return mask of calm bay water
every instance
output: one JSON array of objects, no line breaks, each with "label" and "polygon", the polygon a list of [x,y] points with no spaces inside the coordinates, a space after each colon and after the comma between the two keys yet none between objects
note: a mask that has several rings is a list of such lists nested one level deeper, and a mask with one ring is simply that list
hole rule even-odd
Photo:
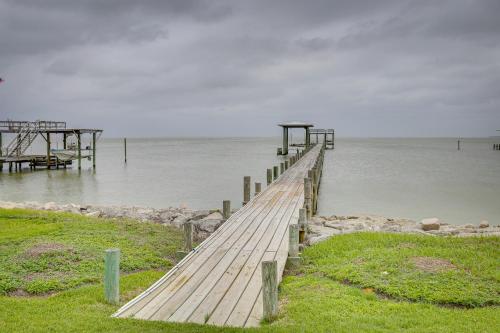
[{"label": "calm bay water", "polygon": [[[103,139],[98,142],[97,171],[92,171],[91,162],[84,161],[83,170],[79,173],[74,165],[73,169],[31,172],[25,169],[22,173],[0,173],[0,200],[13,201],[37,201],[42,202],[111,204],[162,207],[185,205],[194,208],[212,208],[221,206],[222,199],[230,199],[234,207],[241,206],[243,176],[250,175],[253,180],[265,184],[266,169],[282,161],[275,154],[280,138],[254,138],[184,139],[128,139],[128,164],[123,163],[123,145],[121,140]],[[362,213],[417,219],[436,216],[449,223],[479,223],[482,219],[494,224],[500,223],[500,152],[491,150],[490,139],[466,139],[462,144],[462,150],[457,152],[455,139],[337,139],[336,150],[326,153],[319,205],[321,215],[344,215]]]}]

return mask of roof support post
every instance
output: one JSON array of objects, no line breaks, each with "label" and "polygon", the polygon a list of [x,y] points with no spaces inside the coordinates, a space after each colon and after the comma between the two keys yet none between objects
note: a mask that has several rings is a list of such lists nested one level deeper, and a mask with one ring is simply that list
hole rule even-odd
[{"label": "roof support post", "polygon": [[282,155],[287,155],[288,153],[288,127],[283,127],[283,140]]}]

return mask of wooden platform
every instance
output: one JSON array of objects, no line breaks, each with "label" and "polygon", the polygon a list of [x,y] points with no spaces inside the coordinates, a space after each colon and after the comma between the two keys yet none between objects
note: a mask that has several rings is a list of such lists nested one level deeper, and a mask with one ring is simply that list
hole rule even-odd
[{"label": "wooden platform", "polygon": [[190,322],[243,327],[258,326],[262,318],[261,261],[277,260],[279,280],[281,279],[288,253],[288,225],[298,223],[298,210],[303,207],[304,195],[304,179],[318,156],[321,145],[317,145],[262,192],[232,216],[214,233],[164,276],[143,293],[122,307],[114,316],[119,317],[132,317],[141,319],[180,322]]}]

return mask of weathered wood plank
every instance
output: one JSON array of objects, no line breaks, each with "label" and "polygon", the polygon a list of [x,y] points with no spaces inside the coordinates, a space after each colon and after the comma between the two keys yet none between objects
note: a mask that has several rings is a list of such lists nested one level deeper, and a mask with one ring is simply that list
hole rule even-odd
[{"label": "weathered wood plank", "polygon": [[278,283],[281,279],[288,254],[289,225],[298,223],[300,210],[304,201],[304,189],[303,180],[316,161],[320,147],[317,146],[299,160],[285,169],[281,175],[261,193],[253,198],[241,209],[230,217],[217,231],[190,253],[169,272],[144,292],[119,310],[114,316],[182,322],[186,321],[191,322],[238,326],[257,326],[262,318],[262,281],[261,262],[267,260],[276,260],[278,268]]}]

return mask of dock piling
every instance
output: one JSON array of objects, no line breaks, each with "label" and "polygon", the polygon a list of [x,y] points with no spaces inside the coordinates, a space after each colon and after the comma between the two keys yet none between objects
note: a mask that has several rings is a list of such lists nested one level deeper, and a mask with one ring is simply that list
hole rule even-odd
[{"label": "dock piling", "polygon": [[250,191],[251,177],[249,176],[245,176],[243,182],[243,206],[247,204],[250,200]]},{"label": "dock piling", "polygon": [[273,180],[276,180],[278,178],[279,174],[278,175],[279,169],[278,171],[278,166],[273,166]]},{"label": "dock piling", "polygon": [[229,219],[229,218],[231,214],[230,200],[223,200],[223,217],[225,220]]},{"label": "dock piling", "polygon": [[290,225],[289,226],[289,246],[287,262],[287,266],[291,268],[295,268],[300,264],[299,249],[299,225],[297,224],[292,224]]},{"label": "dock piling", "polygon": [[46,163],[47,169],[50,169],[50,165],[51,151],[51,142],[50,133],[47,132],[46,135],[46,142],[47,146],[46,157]]},{"label": "dock piling", "polygon": [[108,303],[117,305],[119,302],[119,277],[120,255],[120,249],[109,249],[105,251],[105,261],[104,284],[104,288],[105,298]]},{"label": "dock piling", "polygon": [[261,191],[261,184],[260,182],[256,182],[255,185],[255,196],[257,196]]},{"label": "dock piling", "polygon": [[278,288],[277,283],[278,283],[277,260],[271,261],[262,261],[262,284],[263,306],[263,314],[264,320],[271,321],[277,316],[278,312]]},{"label": "dock piling", "polygon": [[93,152],[92,153],[93,155],[92,160],[93,164],[93,168],[95,171],[96,167],[96,134],[95,132],[93,133],[92,134],[92,148]]},{"label": "dock piling", "polygon": [[127,138],[124,138],[124,162],[127,163]]},{"label": "dock piling", "polygon": [[78,170],[81,170],[81,160],[82,162],[81,153],[81,136],[79,132],[77,134],[77,140],[78,158]]},{"label": "dock piling", "polygon": [[300,208],[299,211],[299,216],[298,223],[300,228],[299,233],[299,242],[300,244],[304,244],[307,234],[307,224],[306,209],[304,208]]},{"label": "dock piling", "polygon": [[272,182],[272,169],[267,169],[267,186],[269,186]]},{"label": "dock piling", "polygon": [[304,181],[304,203],[306,210],[306,217],[308,221],[312,216],[312,188],[311,179],[309,178],[305,178]]}]

